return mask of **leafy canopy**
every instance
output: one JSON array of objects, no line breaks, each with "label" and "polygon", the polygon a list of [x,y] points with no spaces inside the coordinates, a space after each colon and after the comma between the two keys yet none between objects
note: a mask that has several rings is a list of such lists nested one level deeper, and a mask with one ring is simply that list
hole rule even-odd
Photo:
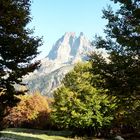
[{"label": "leafy canopy", "polygon": [[94,128],[92,129],[94,130],[99,129],[104,126],[110,125],[110,123],[113,118],[113,111],[116,105],[112,102],[116,99],[115,98],[111,98],[106,95],[107,91],[101,88],[96,88],[96,86],[93,87],[91,84],[91,80],[94,79],[97,83],[99,80],[99,76],[97,75],[92,75],[90,72],[91,65],[90,63],[86,63],[80,64],[80,63],[75,66],[73,70],[67,74],[63,80],[63,85],[54,92],[54,102],[52,112],[52,118],[54,121],[55,125],[56,125],[60,128],[84,129]]},{"label": "leafy canopy", "polygon": [[25,95],[20,96],[21,101],[17,104],[18,105],[12,108],[9,108],[10,113],[5,117],[4,116],[3,122],[3,126],[6,127],[18,127],[35,128],[42,129],[47,126],[50,111],[49,104],[49,99],[43,96],[38,92],[33,93],[33,95]]}]

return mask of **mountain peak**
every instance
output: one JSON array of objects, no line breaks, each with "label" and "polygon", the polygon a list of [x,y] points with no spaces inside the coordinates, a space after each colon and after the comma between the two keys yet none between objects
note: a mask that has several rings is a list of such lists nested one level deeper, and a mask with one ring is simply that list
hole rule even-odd
[{"label": "mountain peak", "polygon": [[80,33],[78,37],[76,36],[74,32],[66,32],[61,38],[57,40],[55,44],[52,48],[47,57],[41,60],[41,67],[35,72],[31,75],[27,77],[24,79],[25,83],[27,83],[30,90],[32,91],[39,90],[42,94],[50,96],[52,96],[53,91],[59,86],[60,86],[62,80],[66,73],[70,71],[73,68],[74,64],[80,61],[84,61],[87,60],[87,54],[89,51],[93,51],[93,47],[91,46],[89,41],[82,32]]},{"label": "mountain peak", "polygon": [[80,36],[84,36],[84,33],[82,32],[80,32]]},{"label": "mountain peak", "polygon": [[66,32],[64,36],[71,36],[75,37],[76,33],[75,35],[75,32]]},{"label": "mountain peak", "polygon": [[85,56],[87,52],[87,51],[91,50],[91,46],[88,39],[85,37],[83,32],[82,31],[78,37],[77,37],[75,33],[76,32],[66,32],[61,38],[57,40],[55,44],[52,48],[50,52],[47,57],[50,60],[54,60],[60,63],[68,63],[75,62],[75,60],[82,60]]}]

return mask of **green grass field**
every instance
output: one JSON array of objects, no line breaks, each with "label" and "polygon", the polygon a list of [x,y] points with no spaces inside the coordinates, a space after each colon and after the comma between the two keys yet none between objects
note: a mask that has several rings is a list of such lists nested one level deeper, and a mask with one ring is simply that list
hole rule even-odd
[{"label": "green grass field", "polygon": [[[9,128],[7,129],[6,129],[2,131],[0,131],[0,140],[1,140],[1,137],[11,138],[15,140],[105,140],[105,139],[89,138],[85,137],[81,138],[79,137],[71,138],[72,133],[69,131],[47,131],[31,129],[14,128]],[[126,140],[140,140],[140,138],[138,137],[136,138],[132,137]]]},{"label": "green grass field", "polygon": [[0,134],[0,137],[4,137],[11,138],[18,140],[89,140],[87,139],[92,140],[96,140],[98,139],[90,138],[91,139],[87,138],[80,138],[74,137],[76,138],[70,138],[71,134],[71,132],[65,131],[45,131],[39,130],[29,129],[25,129],[17,128],[19,129],[13,128],[9,128],[7,129],[6,129],[0,132],[1,136]]},{"label": "green grass field", "polygon": [[10,128],[6,129],[0,132],[1,133],[1,137],[5,137],[12,138],[18,140],[73,140],[72,138],[68,138],[64,137],[66,134],[65,132],[57,133],[58,132],[48,131],[35,130],[31,129],[23,129]]}]

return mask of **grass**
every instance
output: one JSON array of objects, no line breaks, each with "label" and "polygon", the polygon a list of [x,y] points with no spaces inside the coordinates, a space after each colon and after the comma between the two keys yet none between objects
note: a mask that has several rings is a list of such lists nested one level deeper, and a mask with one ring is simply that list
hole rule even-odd
[{"label": "grass", "polygon": [[[99,140],[99,139],[89,138],[86,137],[82,138],[78,137],[72,138],[70,137],[72,133],[69,131],[46,131],[40,130],[30,129],[14,128],[10,128],[6,129],[2,131],[0,131],[0,137],[4,137],[11,138],[18,140]],[[100,139],[100,140],[104,140],[102,139]]]},{"label": "grass", "polygon": [[10,128],[6,129],[0,132],[1,136],[1,137],[5,137],[12,138],[18,140],[73,140],[75,139],[65,137],[63,136],[69,135],[68,133],[61,131],[63,132],[43,131],[39,130],[27,129],[23,129]]},{"label": "grass", "polygon": [[[71,138],[72,132],[68,131],[47,131],[39,130],[31,129],[15,128],[10,128],[6,129],[2,131],[0,131],[0,137],[12,138],[16,140],[106,140],[104,139],[89,138],[85,137],[81,138],[79,137]],[[138,137],[132,137],[128,139],[126,140],[140,140],[140,138]]]}]

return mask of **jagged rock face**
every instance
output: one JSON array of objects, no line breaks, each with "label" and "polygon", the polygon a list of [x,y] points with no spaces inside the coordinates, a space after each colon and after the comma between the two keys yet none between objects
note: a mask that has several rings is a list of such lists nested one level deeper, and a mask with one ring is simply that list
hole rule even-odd
[{"label": "jagged rock face", "polygon": [[89,41],[84,35],[83,32],[82,34],[81,32],[79,37],[76,37],[75,33],[71,32],[69,33],[65,33],[65,35],[57,41],[50,52],[47,57],[50,59],[48,60],[57,60],[58,62],[65,63],[70,63],[75,62],[80,60],[85,59],[85,57],[89,51],[91,51],[92,48]]},{"label": "jagged rock face", "polygon": [[93,48],[88,40],[84,35],[83,33],[80,33],[79,37],[76,37],[75,33],[71,32],[68,32],[58,40],[52,48],[48,55],[48,56],[41,60],[41,67],[33,73],[28,76],[25,77],[24,80],[30,90],[30,91],[34,91],[39,90],[43,95],[52,96],[52,92],[60,85],[63,78],[65,74],[71,70],[73,68],[74,64],[80,61],[85,61],[87,58],[87,54],[92,51],[93,51]]}]

